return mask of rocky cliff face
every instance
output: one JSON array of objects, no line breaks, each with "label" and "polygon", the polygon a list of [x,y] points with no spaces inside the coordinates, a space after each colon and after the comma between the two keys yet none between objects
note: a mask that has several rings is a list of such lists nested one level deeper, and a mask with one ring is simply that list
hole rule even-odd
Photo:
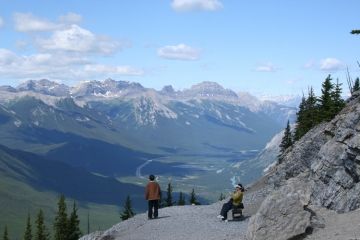
[{"label": "rocky cliff face", "polygon": [[317,213],[321,207],[342,213],[352,211],[360,207],[360,92],[357,92],[348,102],[347,106],[329,123],[323,123],[310,131],[287,152],[282,164],[276,166],[266,177],[267,186],[275,189],[263,202],[257,214],[250,219],[247,235],[247,239],[290,239],[296,237],[301,239],[317,228],[324,226],[324,220],[319,217]]}]

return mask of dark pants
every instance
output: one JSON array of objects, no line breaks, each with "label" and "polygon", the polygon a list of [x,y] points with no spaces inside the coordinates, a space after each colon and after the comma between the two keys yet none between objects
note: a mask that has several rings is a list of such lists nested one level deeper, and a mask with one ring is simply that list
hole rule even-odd
[{"label": "dark pants", "polygon": [[158,216],[158,210],[159,204],[159,200],[149,200],[148,203],[148,218],[153,218],[153,208],[154,210],[154,218],[157,218]]},{"label": "dark pants", "polygon": [[233,208],[233,204],[231,199],[230,201],[224,204],[223,204],[220,215],[223,216],[223,220],[226,220],[227,219],[227,215],[228,211],[229,211]]}]

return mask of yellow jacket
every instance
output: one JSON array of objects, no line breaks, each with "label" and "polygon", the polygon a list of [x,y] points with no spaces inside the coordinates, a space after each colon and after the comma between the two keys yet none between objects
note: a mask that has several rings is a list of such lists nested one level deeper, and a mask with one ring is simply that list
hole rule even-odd
[{"label": "yellow jacket", "polygon": [[239,191],[235,191],[237,192],[232,193],[231,197],[233,200],[233,205],[237,206],[242,202],[243,196],[243,192]]}]

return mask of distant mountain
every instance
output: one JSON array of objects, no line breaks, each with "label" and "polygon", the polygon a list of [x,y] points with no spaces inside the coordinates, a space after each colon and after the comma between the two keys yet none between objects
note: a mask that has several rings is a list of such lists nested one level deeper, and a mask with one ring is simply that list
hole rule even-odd
[{"label": "distant mountain", "polygon": [[24,91],[30,91],[47,95],[58,96],[68,96],[70,91],[70,87],[66,86],[67,85],[57,83],[46,79],[41,79],[43,80],[30,80],[23,83],[19,85],[16,89],[21,92]]},{"label": "distant mountain", "polygon": [[267,95],[263,95],[258,98],[262,101],[268,101],[275,102],[281,105],[292,107],[298,107],[301,101],[301,98],[303,98],[299,95],[283,95],[275,96]]},{"label": "distant mountain", "polygon": [[[203,82],[182,91],[175,91],[170,85],[159,91],[146,88],[137,83],[111,80],[83,82],[73,88],[44,79],[38,81],[30,80],[14,88],[4,87],[0,89],[0,144],[10,147],[37,153],[74,166],[83,167],[89,171],[112,176],[124,176],[133,175],[137,167],[148,159],[171,155],[182,156],[219,154],[219,149],[227,149],[223,154],[245,150],[262,150],[275,133],[283,129],[287,120],[295,117],[295,109],[269,102],[263,102],[248,93],[238,94],[213,82]],[[165,164],[159,172],[171,169],[171,164]]]},{"label": "distant mountain", "polygon": [[[30,80],[15,88],[5,87],[0,88],[0,144],[46,155],[74,166],[84,166],[90,171],[113,175],[129,174],[146,159],[164,155],[195,155],[218,154],[218,149],[227,149],[234,152],[241,150],[262,150],[275,133],[283,129],[287,120],[294,120],[296,109],[271,102],[263,102],[248,93],[236,93],[213,82],[203,82],[182,91],[175,91],[170,85],[159,91],[145,88],[138,83],[133,83],[108,79],[104,81],[87,81],[73,87],[43,79],[38,81]],[[96,151],[100,151],[107,148],[106,165]],[[128,159],[123,167],[119,162],[121,156]],[[88,157],[77,160],[76,154]],[[152,153],[146,155],[139,152]]]}]

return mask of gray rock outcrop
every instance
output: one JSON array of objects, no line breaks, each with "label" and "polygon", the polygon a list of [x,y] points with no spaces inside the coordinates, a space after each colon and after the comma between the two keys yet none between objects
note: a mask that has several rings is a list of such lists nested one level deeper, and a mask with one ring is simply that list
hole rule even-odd
[{"label": "gray rock outcrop", "polygon": [[267,177],[267,184],[273,187],[274,191],[264,200],[257,214],[251,218],[247,233],[247,239],[290,239],[294,237],[308,234],[309,230],[324,225],[317,217],[316,208],[322,207],[340,212],[347,212],[360,208],[360,98],[360,92],[357,92],[350,100],[347,105],[331,122],[321,124],[311,130],[292,147],[287,152],[282,163],[273,168]]},{"label": "gray rock outcrop", "polygon": [[266,198],[255,216],[250,219],[247,238],[250,239],[256,239],[263,240],[270,239],[285,240],[303,233],[311,226],[311,212],[303,207],[308,205],[310,200],[310,192],[307,187],[306,183],[297,181],[295,179],[291,179],[288,184],[283,186],[277,191],[273,192],[270,196]]}]

